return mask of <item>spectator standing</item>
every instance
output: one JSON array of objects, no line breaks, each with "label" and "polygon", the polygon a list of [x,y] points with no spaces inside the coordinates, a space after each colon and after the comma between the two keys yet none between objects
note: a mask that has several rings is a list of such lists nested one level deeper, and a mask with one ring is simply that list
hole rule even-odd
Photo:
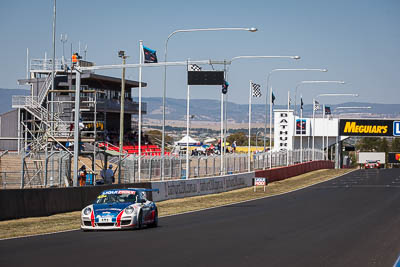
[{"label": "spectator standing", "polygon": [[82,166],[79,170],[78,174],[79,186],[84,186],[86,182],[86,176],[87,174],[86,167],[87,166],[83,165]]},{"label": "spectator standing", "polygon": [[104,176],[104,183],[107,184],[112,184],[115,180],[114,175],[114,171],[113,173],[112,167],[113,167],[111,163],[109,166],[109,169],[106,170]]}]

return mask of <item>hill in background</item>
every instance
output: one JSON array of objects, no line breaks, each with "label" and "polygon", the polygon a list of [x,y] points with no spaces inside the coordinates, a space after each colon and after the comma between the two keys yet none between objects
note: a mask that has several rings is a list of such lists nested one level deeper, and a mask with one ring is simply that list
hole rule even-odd
[{"label": "hill in background", "polygon": [[12,108],[12,96],[15,95],[29,95],[30,91],[29,90],[17,89],[4,89],[0,88],[0,114],[10,111]]},{"label": "hill in background", "polygon": [[[329,105],[334,116],[345,113],[357,113],[359,114],[353,114],[354,117],[361,117],[361,113],[363,113],[362,117],[388,118],[400,117],[400,104],[382,104],[351,102],[347,102],[336,105]],[[205,121],[218,122],[220,119],[220,101],[207,99],[193,99],[190,103],[190,114],[195,116],[192,121]],[[167,102],[166,114],[167,120],[180,120],[182,121],[186,119],[186,99],[179,99],[167,98],[166,104]],[[248,104],[237,104],[232,102],[228,102],[228,119],[237,123],[243,123],[248,121]],[[162,98],[158,97],[151,97],[149,98],[143,98],[143,102],[147,102],[148,113],[145,117],[149,119],[162,120]],[[265,119],[265,105],[261,104],[252,104],[252,121],[255,123],[263,123]],[[312,104],[307,105],[304,105],[303,114],[304,117],[312,117]],[[371,109],[361,110],[362,109],[344,110],[335,110],[338,106],[343,107],[360,107],[371,106]],[[287,106],[281,105],[275,105],[274,109],[287,109]],[[316,114],[322,114],[321,109]],[[269,116],[269,108],[268,110],[268,118]]]},{"label": "hill in background", "polygon": [[[333,115],[340,114],[344,112],[349,114],[350,110],[334,110],[339,106],[349,106],[353,107],[360,106],[370,106],[373,108],[366,110],[352,110],[351,112],[360,112],[364,113],[363,117],[388,118],[400,117],[400,104],[380,104],[352,102],[348,102],[337,105],[330,105]],[[220,122],[220,101],[209,99],[192,99],[190,103],[190,113],[194,116],[193,121],[216,122]],[[186,99],[181,99],[167,98],[166,116],[167,120],[184,121],[186,118]],[[237,104],[229,101],[227,106],[228,112],[228,121],[239,123],[246,123],[248,120],[248,104]],[[12,100],[12,95],[28,95],[30,90],[14,89],[0,89],[0,114],[11,110]],[[145,97],[142,101],[147,103],[148,112],[144,118],[155,120],[162,120],[162,97]],[[261,104],[253,104],[252,109],[252,121],[255,123],[263,123],[265,120],[265,105]],[[304,117],[312,117],[312,104],[304,105],[303,113]],[[279,105],[275,105],[274,109],[287,109],[287,106]],[[360,114],[354,114],[354,117],[360,117]],[[317,112],[321,115],[321,110]]]}]

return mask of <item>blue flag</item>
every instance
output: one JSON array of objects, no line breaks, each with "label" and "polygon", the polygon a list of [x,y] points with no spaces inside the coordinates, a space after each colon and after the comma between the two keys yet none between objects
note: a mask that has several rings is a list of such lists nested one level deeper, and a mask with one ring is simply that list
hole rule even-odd
[{"label": "blue flag", "polygon": [[331,111],[330,107],[326,106],[325,107],[325,115],[331,115]]},{"label": "blue flag", "polygon": [[271,101],[274,106],[275,96],[272,91],[272,97]]},{"label": "blue flag", "polygon": [[143,47],[144,59],[144,63],[155,63],[159,62],[157,60],[156,51],[148,48],[144,46]]}]

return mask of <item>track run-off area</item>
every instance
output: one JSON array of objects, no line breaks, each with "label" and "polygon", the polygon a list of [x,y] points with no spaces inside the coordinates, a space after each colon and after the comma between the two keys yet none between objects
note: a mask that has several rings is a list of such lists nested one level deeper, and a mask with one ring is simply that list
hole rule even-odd
[{"label": "track run-off area", "polygon": [[159,227],[140,230],[87,232],[75,231],[46,235],[4,240],[0,240],[0,266],[54,265],[59,266],[130,266],[134,265],[153,266],[278,266],[393,266],[400,253],[400,169],[358,170],[334,179],[300,190],[285,194],[202,211],[160,218]]}]

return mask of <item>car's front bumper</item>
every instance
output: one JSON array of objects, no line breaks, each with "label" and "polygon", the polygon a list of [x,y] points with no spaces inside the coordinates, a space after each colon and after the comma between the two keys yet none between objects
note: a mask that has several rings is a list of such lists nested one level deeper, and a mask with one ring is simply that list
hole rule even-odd
[{"label": "car's front bumper", "polygon": [[135,217],[124,217],[119,221],[107,223],[101,223],[93,221],[88,217],[82,217],[81,220],[81,229],[84,230],[109,230],[128,229],[135,228],[136,226],[136,222],[134,218]]}]

